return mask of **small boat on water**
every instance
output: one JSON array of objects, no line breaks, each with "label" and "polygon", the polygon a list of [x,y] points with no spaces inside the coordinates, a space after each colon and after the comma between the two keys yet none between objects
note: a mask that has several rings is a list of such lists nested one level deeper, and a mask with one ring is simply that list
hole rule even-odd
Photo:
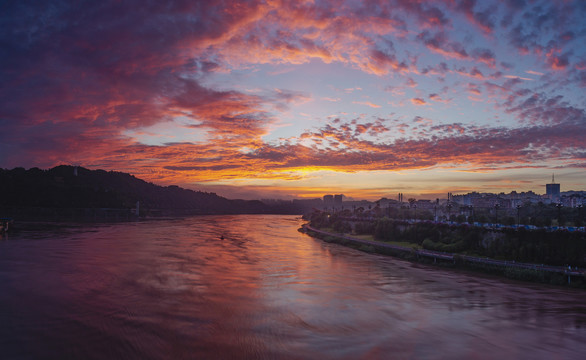
[{"label": "small boat on water", "polygon": [[0,234],[7,232],[14,222],[12,218],[0,218]]},{"label": "small boat on water", "polygon": [[224,236],[222,234],[220,237],[220,240],[224,240]]}]

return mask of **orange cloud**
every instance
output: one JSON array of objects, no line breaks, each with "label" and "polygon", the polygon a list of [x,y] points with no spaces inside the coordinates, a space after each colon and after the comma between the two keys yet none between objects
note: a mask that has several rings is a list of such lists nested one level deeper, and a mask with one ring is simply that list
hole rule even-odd
[{"label": "orange cloud", "polygon": [[411,101],[414,105],[420,106],[424,106],[427,105],[426,101],[420,98],[412,98]]},{"label": "orange cloud", "polygon": [[355,104],[364,105],[374,108],[380,108],[381,106],[368,101],[354,101],[351,103]]},{"label": "orange cloud", "polygon": [[542,76],[545,74],[543,73],[531,70],[528,70],[526,71],[525,72],[532,75]]},{"label": "orange cloud", "polygon": [[555,70],[564,70],[568,67],[569,62],[567,58],[562,56],[553,56],[549,58],[549,63],[552,69]]},{"label": "orange cloud", "polygon": [[[340,171],[421,169],[462,165],[474,170],[557,161],[583,168],[584,107],[559,88],[576,89],[586,86],[582,52],[576,45],[581,37],[563,21],[572,17],[572,3],[553,3],[548,9],[533,6],[522,9],[545,25],[517,16],[501,28],[509,34],[496,51],[474,47],[475,29],[470,29],[471,42],[456,34],[459,24],[450,19],[462,13],[489,39],[496,22],[484,2],[381,1],[332,3],[283,1],[218,2],[212,1],[177,1],[165,7],[156,2],[142,3],[140,12],[132,2],[105,1],[84,7],[83,12],[66,2],[48,11],[46,5],[11,7],[1,16],[5,30],[0,37],[10,53],[0,59],[0,126],[0,158],[3,166],[53,166],[64,162],[130,172],[151,181],[166,183],[212,182],[227,179],[301,179],[316,168]],[[312,63],[335,63],[376,76],[380,86],[404,84],[388,88],[409,111],[423,110],[417,106],[462,100],[490,102],[502,118],[510,118],[493,127],[458,123],[450,119],[451,111],[436,117],[436,123],[411,113],[389,115],[390,119],[359,117],[348,122],[337,108],[326,112],[341,114],[322,127],[270,141],[267,136],[291,106],[310,101],[313,95],[276,87],[266,78],[265,88],[258,84],[233,85],[241,75],[259,73],[277,75],[267,63],[289,71],[293,65]],[[197,138],[156,145],[140,144],[130,136],[155,126],[177,122],[197,133]],[[539,87],[522,81],[528,78],[494,72],[497,63],[509,72],[525,66],[511,59],[506,46],[513,46],[554,71],[540,79]],[[541,28],[555,28],[559,36],[539,36]],[[521,2],[509,2],[498,6],[523,7]],[[365,106],[380,108],[376,103],[356,101]],[[453,74],[464,76],[477,84],[470,83]],[[497,62],[496,54],[510,62]],[[213,82],[228,75],[230,81]],[[527,74],[544,75],[530,69]],[[347,88],[348,94],[361,88]],[[364,85],[366,94],[373,86]]]}]

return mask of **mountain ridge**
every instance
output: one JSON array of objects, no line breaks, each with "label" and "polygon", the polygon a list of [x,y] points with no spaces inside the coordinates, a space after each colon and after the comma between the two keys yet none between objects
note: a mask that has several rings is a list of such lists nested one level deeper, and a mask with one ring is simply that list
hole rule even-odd
[{"label": "mountain ridge", "polygon": [[[175,185],[162,186],[151,183],[124,172],[100,170],[91,170],[78,166],[60,165],[47,170],[37,168],[25,169],[20,167],[9,170],[0,168],[0,187],[3,193],[0,199],[0,208],[95,208],[134,209],[139,201],[141,213],[155,210],[159,212],[174,214],[234,214],[275,213],[271,207],[258,200],[231,200],[212,193],[185,189]],[[292,208],[285,213],[295,213]]]}]

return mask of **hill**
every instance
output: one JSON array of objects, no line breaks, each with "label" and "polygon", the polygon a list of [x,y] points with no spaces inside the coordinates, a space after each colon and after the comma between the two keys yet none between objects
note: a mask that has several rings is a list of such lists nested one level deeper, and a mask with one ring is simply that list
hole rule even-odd
[{"label": "hill", "polygon": [[22,209],[44,208],[59,209],[131,209],[136,207],[136,202],[140,202],[141,213],[172,214],[235,214],[272,213],[273,209],[260,201],[230,200],[212,193],[184,189],[177,186],[159,186],[137,178],[127,173],[99,170],[91,170],[81,167],[61,165],[48,170],[16,168],[11,170],[0,169],[0,188],[2,192],[0,199],[0,208],[5,212],[15,209],[22,213]]}]

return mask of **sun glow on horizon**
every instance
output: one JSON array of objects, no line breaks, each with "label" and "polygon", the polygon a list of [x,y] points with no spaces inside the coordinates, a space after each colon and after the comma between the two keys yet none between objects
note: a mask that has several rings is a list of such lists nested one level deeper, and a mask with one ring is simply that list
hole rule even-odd
[{"label": "sun glow on horizon", "polygon": [[[569,186],[586,189],[583,135],[586,131],[586,52],[583,25],[586,9],[579,1],[554,2],[446,1],[386,1],[229,2],[208,1],[204,3],[180,0],[170,7],[142,3],[140,14],[128,3],[108,0],[80,8],[67,3],[54,7],[51,1],[33,6],[8,6],[0,18],[4,30],[0,37],[10,53],[0,60],[0,124],[0,167],[50,167],[63,163],[128,172],[151,182],[214,190],[225,196],[262,197],[264,191],[273,196],[289,198],[314,196],[320,191],[364,198],[388,197],[399,192],[423,197],[450,191],[539,191],[552,170]],[[82,29],[78,19],[86,19]]]}]

